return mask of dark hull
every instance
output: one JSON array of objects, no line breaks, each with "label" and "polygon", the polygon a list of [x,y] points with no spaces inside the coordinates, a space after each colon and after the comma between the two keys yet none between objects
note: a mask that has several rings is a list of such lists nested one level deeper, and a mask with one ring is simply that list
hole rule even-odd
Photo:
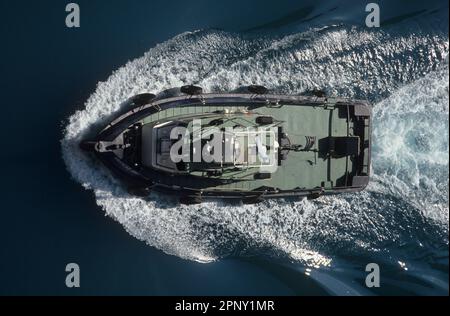
[{"label": "dark hull", "polygon": [[[370,135],[364,135],[369,139],[366,143],[364,156],[359,157],[360,168],[347,185],[330,189],[325,189],[320,187],[304,189],[282,190],[264,187],[249,191],[206,190],[215,186],[219,180],[202,178],[199,185],[184,187],[167,184],[167,178],[176,177],[178,181],[182,177],[191,177],[188,175],[176,175],[158,170],[147,169],[137,170],[128,165],[113,153],[95,151],[95,155],[109,169],[129,188],[146,188],[160,192],[182,196],[243,199],[257,199],[291,197],[293,196],[315,198],[321,195],[327,195],[361,191],[369,184],[370,152]],[[257,109],[266,105],[271,102],[304,106],[323,106],[325,98],[298,96],[270,95],[225,94],[209,94],[198,96],[179,96],[158,100],[146,105],[140,105],[114,119],[106,128],[102,130],[92,142],[111,141],[135,123],[150,115],[166,109],[184,107],[204,105],[209,106],[216,104],[240,104],[252,109]],[[371,111],[366,102],[341,99],[336,99],[335,105],[351,107],[351,112],[354,117],[360,116],[365,117],[370,121]]]}]

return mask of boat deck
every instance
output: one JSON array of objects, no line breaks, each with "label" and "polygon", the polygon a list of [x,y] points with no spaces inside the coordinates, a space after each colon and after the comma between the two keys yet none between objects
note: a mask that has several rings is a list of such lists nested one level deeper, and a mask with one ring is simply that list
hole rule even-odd
[{"label": "boat deck", "polygon": [[[352,171],[352,161],[348,157],[336,158],[330,158],[322,144],[330,136],[351,136],[353,132],[347,121],[347,116],[343,114],[340,108],[331,106],[289,105],[280,105],[276,106],[261,106],[251,111],[263,115],[272,116],[275,120],[282,121],[283,130],[288,136],[292,144],[300,144],[305,142],[305,136],[312,136],[316,138],[314,146],[308,151],[290,152],[288,156],[272,175],[270,179],[254,180],[255,170],[240,170],[233,173],[227,173],[226,178],[232,178],[241,180],[226,184],[213,181],[215,186],[211,187],[211,181],[194,180],[190,177],[173,176],[169,177],[160,177],[159,182],[182,187],[190,187],[208,190],[246,191],[253,190],[263,187],[270,187],[282,190],[311,189],[318,187],[329,189],[340,185],[346,177],[347,171]],[[181,106],[160,111],[145,118],[142,122],[143,124],[168,121],[173,117],[210,113],[227,109],[232,110],[249,110],[246,106],[228,104],[224,106],[210,106],[206,105],[192,106]],[[207,176],[198,171],[198,176]]]}]

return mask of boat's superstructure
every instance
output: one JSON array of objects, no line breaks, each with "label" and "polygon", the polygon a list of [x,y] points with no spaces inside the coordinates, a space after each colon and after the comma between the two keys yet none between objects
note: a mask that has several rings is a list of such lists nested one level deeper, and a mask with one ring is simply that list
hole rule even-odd
[{"label": "boat's superstructure", "polygon": [[146,195],[151,190],[178,193],[183,203],[198,203],[208,197],[238,198],[250,203],[271,197],[304,196],[314,198],[321,195],[362,190],[369,182],[371,111],[369,104],[364,101],[329,98],[316,93],[310,96],[293,96],[269,94],[264,87],[251,86],[246,93],[203,94],[199,87],[187,86],[179,89],[171,89],[157,96],[146,94],[137,96],[130,101],[131,109],[114,120],[92,140],[83,142],[81,147],[93,151],[100,160],[128,185],[129,191],[138,195]]}]

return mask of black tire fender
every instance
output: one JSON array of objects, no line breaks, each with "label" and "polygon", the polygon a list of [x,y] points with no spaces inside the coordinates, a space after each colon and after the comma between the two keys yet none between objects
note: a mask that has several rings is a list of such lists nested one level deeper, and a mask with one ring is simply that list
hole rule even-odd
[{"label": "black tire fender", "polygon": [[131,186],[133,187],[128,187],[127,192],[128,190],[128,193],[134,196],[141,197],[147,197],[151,192],[151,188],[147,187]]},{"label": "black tire fender", "polygon": [[143,106],[148,104],[152,102],[152,101],[155,97],[155,95],[150,93],[142,93],[144,94],[139,94],[133,97],[132,98],[132,103],[135,105],[139,106]]},{"label": "black tire fender", "polygon": [[321,195],[322,197],[322,192],[313,192],[308,195],[307,196],[307,200],[313,200],[318,199]]},{"label": "black tire fender", "polygon": [[189,205],[194,205],[202,203],[202,200],[200,196],[181,196],[179,200],[180,204]]},{"label": "black tire fender", "polygon": [[250,93],[261,95],[266,94],[268,93],[268,89],[266,87],[259,85],[251,85],[247,88]]},{"label": "black tire fender", "polygon": [[264,200],[259,196],[252,196],[250,197],[246,197],[242,199],[242,203],[246,205],[256,204],[261,202]]},{"label": "black tire fender", "polygon": [[192,85],[185,85],[187,86],[182,86],[180,89],[181,92],[188,95],[200,95],[203,93],[203,89],[200,87]]}]

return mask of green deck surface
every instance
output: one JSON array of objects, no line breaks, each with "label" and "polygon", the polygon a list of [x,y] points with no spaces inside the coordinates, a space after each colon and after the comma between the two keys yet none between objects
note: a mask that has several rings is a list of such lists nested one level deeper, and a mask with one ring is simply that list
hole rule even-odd
[{"label": "green deck surface", "polygon": [[[352,162],[346,158],[327,158],[314,151],[296,152],[291,151],[282,165],[277,167],[276,172],[272,174],[271,179],[257,180],[253,178],[256,169],[227,172],[226,178],[234,177],[245,180],[205,189],[220,190],[252,190],[264,186],[276,188],[281,190],[304,189],[311,189],[325,185],[325,188],[330,188],[336,185],[337,180],[345,175],[347,169],[351,170]],[[260,115],[272,116],[277,121],[283,121],[281,125],[293,144],[304,142],[305,136],[316,136],[316,142],[312,150],[318,150],[319,140],[331,136],[343,136],[352,135],[352,130],[348,128],[347,119],[338,117],[338,109],[333,107],[327,108],[320,106],[315,107],[311,106],[285,105],[276,107],[261,107],[251,111]],[[161,123],[185,116],[210,113],[227,109],[232,110],[247,110],[244,106],[226,105],[228,106],[182,106],[161,111],[150,116],[143,120],[143,124],[154,123]],[[183,183],[187,181],[171,177],[166,180],[173,185],[188,186],[193,183]],[[203,175],[200,171],[195,175]]]}]

